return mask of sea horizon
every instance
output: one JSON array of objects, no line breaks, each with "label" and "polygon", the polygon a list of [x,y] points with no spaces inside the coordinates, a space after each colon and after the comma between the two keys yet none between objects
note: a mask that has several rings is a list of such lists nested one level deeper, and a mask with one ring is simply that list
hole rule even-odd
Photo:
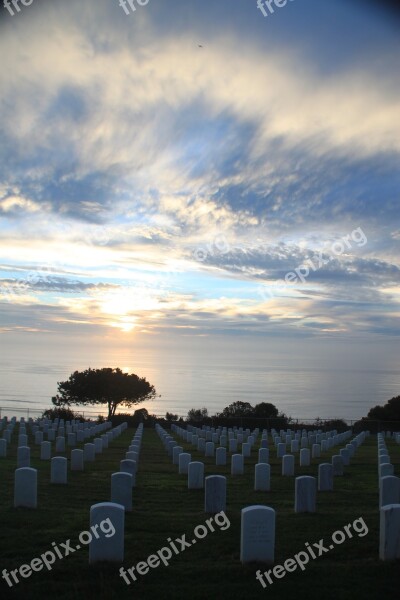
[{"label": "sea horizon", "polygon": [[[372,354],[362,341],[341,342],[307,340],[287,342],[275,340],[243,338],[233,346],[223,338],[214,339],[181,337],[170,344],[160,344],[144,339],[136,345],[114,346],[112,340],[82,343],[67,338],[62,345],[44,336],[30,347],[28,337],[21,336],[20,341],[7,344],[7,355],[3,359],[1,367],[0,406],[1,416],[38,417],[38,409],[52,408],[51,399],[57,392],[57,382],[66,380],[73,371],[90,368],[117,367],[146,378],[162,396],[129,408],[121,407],[117,412],[132,412],[138,408],[145,408],[151,413],[163,418],[167,411],[185,418],[189,409],[206,407],[211,417],[234,401],[244,401],[254,405],[263,402],[272,402],[284,415],[300,420],[308,420],[341,418],[349,421],[363,418],[373,406],[384,403],[396,394],[398,375],[394,353],[386,340],[375,345]],[[106,407],[72,406],[73,410],[94,418],[100,414],[107,414]]]}]

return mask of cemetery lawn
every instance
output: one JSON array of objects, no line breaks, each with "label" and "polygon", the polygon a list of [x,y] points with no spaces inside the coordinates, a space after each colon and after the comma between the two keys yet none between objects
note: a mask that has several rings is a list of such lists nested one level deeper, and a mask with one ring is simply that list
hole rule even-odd
[{"label": "cemetery lawn", "polygon": [[[4,579],[0,579],[0,599],[34,600],[104,600],[132,598],[162,600],[244,600],[261,598],[278,599],[294,598],[298,600],[337,599],[396,600],[400,595],[400,562],[384,563],[378,559],[379,537],[377,451],[376,436],[370,436],[359,448],[342,478],[334,478],[335,492],[318,493],[316,515],[294,514],[294,477],[281,478],[281,468],[270,443],[271,492],[254,492],[254,466],[257,457],[259,440],[249,459],[245,459],[245,475],[230,477],[230,456],[228,452],[229,465],[216,467],[214,458],[205,458],[179,439],[179,445],[192,454],[192,459],[205,461],[205,475],[218,474],[227,475],[227,515],[232,525],[223,532],[215,525],[215,531],[171,559],[170,565],[151,569],[128,586],[119,575],[119,564],[89,566],[87,545],[53,564],[52,569],[33,573],[10,588]],[[31,466],[38,469],[38,510],[13,509],[13,490],[17,434],[8,450],[8,457],[0,459],[0,529],[1,569],[11,571],[52,549],[52,541],[59,546],[70,538],[72,547],[77,545],[80,532],[89,529],[89,510],[91,505],[110,500],[110,476],[118,470],[135,430],[127,429],[92,463],[85,463],[85,472],[68,472],[68,485],[50,485],[50,462],[39,460],[39,451],[30,433]],[[191,542],[195,526],[204,524],[209,515],[204,514],[204,490],[187,490],[187,477],[178,474],[154,429],[144,429],[133,509],[125,518],[125,555],[124,566],[126,570],[168,545],[167,538],[174,540],[184,534]],[[262,504],[273,507],[277,511],[275,565],[283,563],[306,546],[323,539],[329,547],[332,534],[362,516],[370,531],[362,538],[356,534],[316,560],[310,560],[304,572],[299,569],[278,579],[272,576],[273,584],[264,589],[255,577],[256,569],[270,570],[266,565],[241,566],[240,559],[240,509],[253,504]],[[296,455],[295,475],[317,475],[318,463],[329,461],[338,448],[313,461],[310,467],[300,469]],[[396,475],[400,476],[400,446],[387,439],[387,445]]]}]

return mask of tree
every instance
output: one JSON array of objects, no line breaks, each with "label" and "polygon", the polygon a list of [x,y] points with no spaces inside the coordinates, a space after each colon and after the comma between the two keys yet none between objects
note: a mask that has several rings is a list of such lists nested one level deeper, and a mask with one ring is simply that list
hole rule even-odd
[{"label": "tree", "polygon": [[156,397],[156,389],[145,378],[141,378],[137,375],[125,373],[120,368],[110,368],[94,369],[90,368],[81,372],[75,371],[68,380],[57,384],[59,395],[52,398],[53,405],[57,407],[68,407],[72,405],[108,405],[108,419],[114,416],[119,405],[130,407],[146,400],[150,400]]},{"label": "tree", "polygon": [[42,418],[50,419],[53,420],[57,418],[65,421],[78,420],[84,420],[81,414],[76,413],[68,408],[63,408],[51,408],[44,411],[42,415]]},{"label": "tree", "polygon": [[371,419],[380,420],[395,421],[400,420],[400,396],[397,396],[390,399],[383,407],[378,405],[371,409],[368,413],[367,418]]},{"label": "tree", "polygon": [[274,418],[278,417],[278,410],[274,405],[270,403],[263,402],[258,404],[257,404],[254,409],[254,416],[260,418]]},{"label": "tree", "polygon": [[149,419],[150,416],[147,410],[148,409],[143,408],[135,410],[134,415],[133,414],[134,419],[141,423]]},{"label": "tree", "polygon": [[190,409],[188,412],[187,417],[187,421],[201,422],[202,421],[209,418],[208,412],[207,408],[204,407],[200,409]]},{"label": "tree", "polygon": [[168,422],[174,421],[178,421],[178,415],[176,414],[171,413],[167,412],[165,418]]},{"label": "tree", "polygon": [[236,401],[227,407],[226,406],[218,416],[227,418],[240,417],[248,417],[254,416],[254,409],[250,403],[240,401]]}]

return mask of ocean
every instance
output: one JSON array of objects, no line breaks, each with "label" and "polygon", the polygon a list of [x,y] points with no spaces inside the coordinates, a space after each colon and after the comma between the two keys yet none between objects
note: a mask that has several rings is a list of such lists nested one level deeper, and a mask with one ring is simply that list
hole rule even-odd
[{"label": "ocean", "polygon": [[[257,337],[249,338],[178,336],[168,340],[127,338],[122,343],[111,338],[78,340],[41,335],[23,336],[12,339],[3,334],[0,341],[2,353],[0,372],[0,404],[1,416],[38,416],[40,410],[51,407],[51,397],[57,393],[57,382],[67,379],[74,370],[105,367],[118,367],[146,378],[162,397],[135,407],[145,407],[151,413],[162,417],[168,411],[185,417],[190,408],[207,407],[211,416],[237,400],[249,402],[253,405],[263,401],[275,404],[281,412],[296,419],[339,418],[354,420],[366,415],[370,408],[400,394],[400,375],[398,370],[397,347],[395,342],[380,339],[373,344],[358,340],[351,341],[306,339],[299,341]],[[94,416],[102,412],[99,408],[84,407],[85,416]]]}]

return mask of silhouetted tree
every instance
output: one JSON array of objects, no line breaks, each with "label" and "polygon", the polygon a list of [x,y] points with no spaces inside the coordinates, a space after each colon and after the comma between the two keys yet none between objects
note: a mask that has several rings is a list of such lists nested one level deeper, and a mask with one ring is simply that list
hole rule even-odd
[{"label": "silhouetted tree", "polygon": [[378,420],[395,421],[400,420],[400,396],[391,398],[383,407],[378,405],[371,409],[368,413],[367,418],[372,419]]},{"label": "silhouetted tree", "polygon": [[254,409],[254,416],[260,418],[274,418],[278,417],[278,410],[274,405],[270,403],[263,402],[258,404],[257,404]]},{"label": "silhouetted tree", "polygon": [[165,418],[168,422],[175,421],[179,420],[178,419],[178,415],[176,414],[171,413],[167,412]]},{"label": "silhouetted tree", "polygon": [[42,418],[50,419],[53,420],[57,418],[62,419],[66,421],[79,420],[83,421],[84,419],[82,415],[73,411],[68,408],[63,408],[51,408],[44,411],[42,415]]},{"label": "silhouetted tree", "polygon": [[63,408],[73,405],[97,405],[106,404],[108,408],[108,419],[114,416],[118,406],[123,405],[128,407],[156,397],[156,389],[145,378],[141,378],[137,375],[125,373],[119,368],[88,369],[81,372],[75,371],[68,380],[57,384],[59,395],[52,398],[54,406]]},{"label": "silhouetted tree", "polygon": [[200,422],[209,418],[208,412],[207,408],[204,407],[200,409],[190,409],[188,412],[187,417],[187,421],[189,421]]},{"label": "silhouetted tree", "polygon": [[133,415],[135,420],[137,420],[140,424],[140,422],[144,422],[148,420],[150,416],[147,410],[148,409],[142,408],[140,409],[135,410],[134,415]]},{"label": "silhouetted tree", "polygon": [[238,417],[249,417],[254,416],[254,407],[248,402],[237,401],[224,408],[222,412],[218,416],[227,418]]}]

